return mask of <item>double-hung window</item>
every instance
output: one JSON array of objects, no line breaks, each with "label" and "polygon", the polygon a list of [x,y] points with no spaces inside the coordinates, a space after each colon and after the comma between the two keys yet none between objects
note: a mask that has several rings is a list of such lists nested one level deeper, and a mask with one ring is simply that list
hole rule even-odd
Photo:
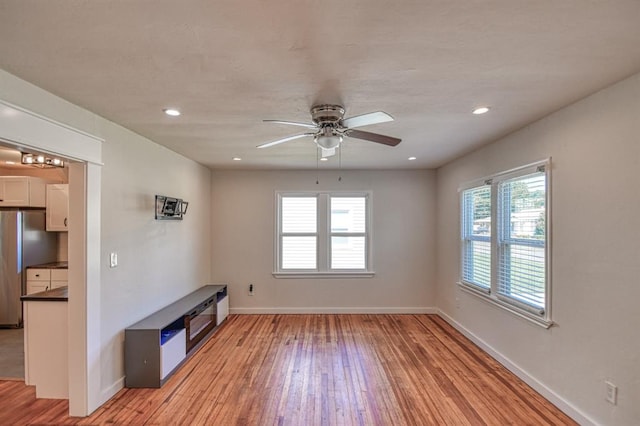
[{"label": "double-hung window", "polygon": [[522,316],[532,319],[545,326],[551,325],[550,303],[549,238],[549,162],[545,161],[493,176],[465,186],[461,192],[461,284],[466,288]]},{"label": "double-hung window", "polygon": [[345,275],[357,275],[371,276],[370,195],[369,193],[331,193],[325,192],[303,193],[277,193],[276,254],[275,276],[306,275],[324,275],[328,276]]},{"label": "double-hung window", "polygon": [[281,268],[293,270],[317,270],[317,265],[318,226],[317,215],[318,196],[292,196],[281,198],[280,244],[281,260]]},{"label": "double-hung window", "polygon": [[462,281],[483,290],[489,290],[491,285],[491,188],[489,180],[486,184],[463,191],[462,210]]}]

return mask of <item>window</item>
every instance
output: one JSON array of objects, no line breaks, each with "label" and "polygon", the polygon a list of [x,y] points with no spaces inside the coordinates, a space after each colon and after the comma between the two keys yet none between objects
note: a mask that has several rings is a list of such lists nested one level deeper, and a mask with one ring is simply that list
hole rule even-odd
[{"label": "window", "polygon": [[331,256],[331,269],[366,270],[366,243],[367,239],[366,226],[366,197],[352,197],[330,196],[331,212],[331,235],[330,242],[331,248],[330,252]]},{"label": "window", "polygon": [[360,275],[371,276],[370,267],[370,238],[369,225],[370,197],[368,193],[277,193],[278,212],[277,217],[277,233],[276,276],[307,275],[325,275],[329,276],[344,275]]},{"label": "window", "polygon": [[484,289],[489,289],[491,285],[491,186],[485,185],[463,191],[462,212],[462,243],[463,247],[462,254],[462,277],[464,282],[477,286]]},{"label": "window", "polygon": [[546,234],[545,230],[546,178],[544,171],[539,171],[534,173],[500,182],[498,186],[498,210],[497,214],[498,226],[497,253],[498,260],[497,281],[497,291],[499,296],[524,305],[525,310],[530,308],[542,315],[544,315],[546,295],[546,261],[545,250]]},{"label": "window", "polygon": [[549,171],[548,162],[542,162],[494,176],[479,183],[470,184],[461,191],[461,284],[466,288],[519,314],[547,326],[551,325],[550,306],[550,286],[548,262],[549,247],[548,242],[549,193],[548,189]]},{"label": "window", "polygon": [[315,270],[317,267],[317,243],[318,239],[317,232],[317,197],[283,197],[281,207],[282,227],[281,237],[282,269],[305,270]]}]

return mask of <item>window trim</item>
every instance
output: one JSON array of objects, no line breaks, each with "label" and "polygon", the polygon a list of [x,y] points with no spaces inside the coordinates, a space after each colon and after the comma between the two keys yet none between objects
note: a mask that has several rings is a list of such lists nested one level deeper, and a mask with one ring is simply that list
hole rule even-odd
[{"label": "window trim", "polygon": [[[548,328],[553,325],[552,316],[552,291],[551,272],[552,264],[551,249],[552,244],[551,203],[551,158],[542,160],[479,179],[468,182],[459,187],[459,209],[460,231],[459,242],[460,246],[459,279],[457,283],[460,289],[481,299],[544,328]],[[542,313],[532,305],[518,302],[515,298],[499,294],[497,272],[499,267],[498,260],[499,253],[498,244],[498,185],[502,182],[515,178],[541,171],[541,167],[545,174],[545,305]],[[464,248],[463,237],[462,209],[464,200],[462,195],[463,191],[486,185],[491,184],[491,213],[492,223],[490,236],[491,242],[491,284],[489,289],[474,284],[463,279],[463,252]]]},{"label": "window trim", "polygon": [[[272,275],[276,278],[369,278],[374,276],[372,249],[372,191],[276,191],[274,254],[274,268]],[[317,197],[316,233],[317,237],[316,270],[302,270],[282,269],[281,236],[282,217],[281,213],[283,197]],[[331,233],[331,202],[331,197],[365,197],[366,228],[364,233],[357,233],[355,236],[365,236],[365,269],[331,269],[331,237],[341,233]],[[348,233],[344,236],[353,236]]]}]

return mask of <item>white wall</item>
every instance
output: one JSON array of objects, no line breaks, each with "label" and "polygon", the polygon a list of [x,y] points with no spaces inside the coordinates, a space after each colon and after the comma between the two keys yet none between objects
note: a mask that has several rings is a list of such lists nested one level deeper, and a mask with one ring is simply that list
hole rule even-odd
[{"label": "white wall", "polygon": [[[229,283],[231,312],[418,312],[434,306],[435,251],[435,173],[430,171],[342,171],[342,181],[338,182],[338,173],[334,171],[321,172],[316,186],[316,171],[213,171],[212,176],[212,251],[211,276],[214,281]],[[273,277],[274,257],[275,193],[279,190],[372,190],[373,244],[373,266],[376,273],[374,278],[342,279],[277,279]],[[249,282],[255,285],[255,296],[247,296]]]},{"label": "white wall", "polygon": [[[101,300],[102,386],[115,383],[124,376],[123,355],[123,329],[148,315],[209,282],[210,236],[210,170],[120,127],[105,121],[101,134],[106,140],[103,149],[101,254],[104,264],[101,270]],[[181,198],[189,202],[188,212],[182,221],[159,221],[154,219],[156,194]],[[118,256],[118,268],[108,268],[110,252],[116,252]]]},{"label": "white wall", "polygon": [[[100,326],[99,346],[88,349],[100,360],[100,393],[102,401],[123,385],[123,329],[147,315],[208,282],[210,277],[210,170],[115,124],[0,70],[0,98],[6,101],[104,139],[102,146],[102,161],[100,185],[101,203],[101,248],[100,283],[90,282],[88,286],[98,287],[99,294]],[[166,222],[154,220],[154,194],[179,197],[189,201],[189,210],[184,221]],[[118,252],[119,267],[111,269],[109,265],[109,252]],[[89,369],[95,369],[96,365],[89,365]]]},{"label": "white wall", "polygon": [[[437,304],[439,308],[454,321],[553,393],[597,423],[625,425],[637,424],[640,418],[640,312],[637,305],[640,298],[640,122],[640,75],[636,75],[559,111],[528,127],[445,166],[437,170],[438,254]],[[458,187],[464,182],[535,161],[552,156],[552,311],[556,326],[547,330],[522,320],[459,289],[459,210]],[[614,383],[619,387],[618,406],[605,402],[605,379]],[[499,114],[498,107],[490,114]]]}]

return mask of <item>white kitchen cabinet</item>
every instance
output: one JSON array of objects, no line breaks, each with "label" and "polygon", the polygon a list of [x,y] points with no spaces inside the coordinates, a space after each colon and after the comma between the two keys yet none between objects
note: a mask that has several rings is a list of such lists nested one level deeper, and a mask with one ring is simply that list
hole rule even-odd
[{"label": "white kitchen cabinet", "polygon": [[68,231],[68,184],[50,184],[46,186],[46,231]]},{"label": "white kitchen cabinet", "polygon": [[27,271],[26,294],[31,294],[40,292],[45,291],[50,289],[51,275],[51,269],[28,268]]},{"label": "white kitchen cabinet", "polygon": [[68,269],[62,268],[55,269],[43,268],[28,268],[27,271],[26,294],[31,294],[57,288],[63,287],[68,285]]},{"label": "white kitchen cabinet", "polygon": [[0,176],[0,207],[45,207],[46,203],[46,185],[47,181],[41,178],[25,176]]},{"label": "white kitchen cabinet", "polygon": [[68,286],[68,269],[52,269],[51,274],[50,289],[53,289]]},{"label": "white kitchen cabinet", "polygon": [[25,384],[34,387],[36,398],[68,399],[69,395],[68,386],[69,371],[68,356],[68,301],[38,301],[28,300],[23,302],[24,312],[24,342],[25,364]]},{"label": "white kitchen cabinet", "polygon": [[26,294],[32,294],[41,292],[49,290],[50,288],[49,289],[50,282],[46,281],[27,281],[27,290]]}]

